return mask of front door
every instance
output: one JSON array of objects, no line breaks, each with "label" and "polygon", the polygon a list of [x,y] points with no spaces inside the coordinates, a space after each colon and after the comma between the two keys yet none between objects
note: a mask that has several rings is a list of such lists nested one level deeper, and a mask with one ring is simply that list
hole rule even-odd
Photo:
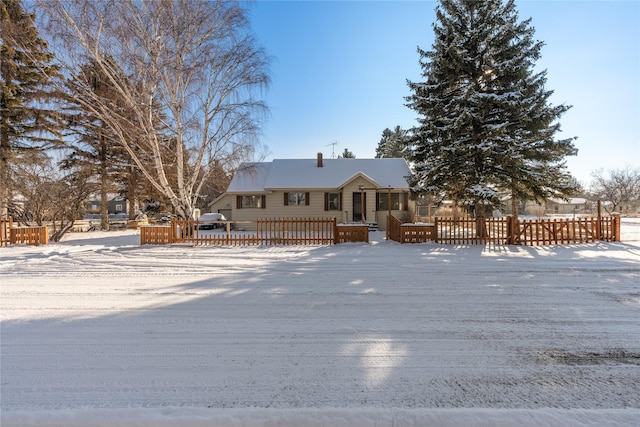
[{"label": "front door", "polygon": [[366,205],[366,193],[354,192],[353,195],[353,205],[352,210],[353,214],[352,221],[357,222],[363,222],[366,220],[363,216],[364,208]]}]

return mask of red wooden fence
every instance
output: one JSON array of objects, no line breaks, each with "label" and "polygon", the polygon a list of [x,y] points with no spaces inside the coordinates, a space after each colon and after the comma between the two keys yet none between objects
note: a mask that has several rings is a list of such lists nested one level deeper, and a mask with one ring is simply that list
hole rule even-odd
[{"label": "red wooden fence", "polygon": [[[202,233],[199,229],[197,220],[173,219],[170,225],[164,226],[149,226],[141,227],[141,244],[168,244],[181,243],[195,245],[215,245],[238,246],[269,245],[327,245],[349,241],[368,241],[368,229],[366,225],[357,228],[352,227],[338,226],[335,218],[268,218],[256,220],[256,232],[231,232],[230,222],[225,222],[227,229],[224,233]],[[366,232],[361,232],[363,227]]]},{"label": "red wooden fence", "polygon": [[14,227],[13,222],[11,218],[0,218],[0,247],[9,245],[10,244],[45,245],[49,243],[48,227],[44,226],[20,227]]},{"label": "red wooden fence", "polygon": [[341,224],[336,226],[335,237],[334,241],[336,244],[350,242],[368,242],[369,226],[366,224]]},{"label": "red wooden fence", "polygon": [[450,244],[505,244],[510,243],[509,238],[509,222],[507,218],[486,218],[484,224],[479,223],[475,218],[446,218],[436,217],[435,221],[436,237],[435,241],[439,243]]},{"label": "red wooden fence", "polygon": [[421,243],[435,240],[436,236],[436,229],[434,224],[416,223],[418,224],[408,223],[403,223],[391,215],[387,219],[388,235],[389,239],[403,243]]},{"label": "red wooden fence", "polygon": [[516,220],[511,216],[503,218],[486,218],[484,222],[471,218],[450,218],[436,217],[434,225],[422,224],[403,224],[392,215],[388,220],[388,233],[390,239],[403,243],[416,243],[432,240],[438,243],[449,244],[517,244],[531,246],[535,245],[568,244],[602,241],[620,241],[620,218],[617,214],[609,217],[595,218],[574,218],[570,219],[542,218],[527,220]]},{"label": "red wooden fence", "polygon": [[13,244],[42,245],[46,245],[49,243],[48,234],[48,227],[44,226],[38,226],[34,227],[26,227],[10,228],[10,243]]},{"label": "red wooden fence", "polygon": [[0,247],[10,245],[10,230],[12,227],[13,223],[11,218],[0,218]]},{"label": "red wooden fence", "polygon": [[258,219],[256,222],[257,228],[256,237],[262,245],[282,244],[297,245],[329,245],[335,243],[335,239],[334,235],[336,224],[336,218],[296,218],[292,219],[271,218],[267,219]]},{"label": "red wooden fence", "polygon": [[620,241],[620,218],[618,214],[610,217],[596,218],[541,218],[529,220],[516,220],[511,216],[504,218],[487,218],[483,224],[475,219],[463,218],[436,218],[435,224],[436,230],[436,242],[448,244],[516,244],[532,246],[536,245],[567,244],[582,243],[600,241]]}]

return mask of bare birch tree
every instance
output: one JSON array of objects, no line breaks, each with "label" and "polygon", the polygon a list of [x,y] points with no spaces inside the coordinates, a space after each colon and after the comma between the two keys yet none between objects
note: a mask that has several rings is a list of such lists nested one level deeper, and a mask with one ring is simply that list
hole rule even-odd
[{"label": "bare birch tree", "polygon": [[[74,100],[109,127],[114,143],[122,145],[143,174],[156,189],[170,200],[176,214],[187,218],[192,214],[205,181],[216,165],[234,166],[255,151],[261,122],[267,110],[259,95],[269,82],[267,57],[251,34],[245,10],[239,2],[184,0],[46,0],[38,4],[47,15],[47,30],[62,50],[58,56],[80,92]],[[92,89],[92,81],[82,81],[76,71],[89,62],[95,65],[117,93],[121,105],[113,105],[112,97],[103,98]]]}]

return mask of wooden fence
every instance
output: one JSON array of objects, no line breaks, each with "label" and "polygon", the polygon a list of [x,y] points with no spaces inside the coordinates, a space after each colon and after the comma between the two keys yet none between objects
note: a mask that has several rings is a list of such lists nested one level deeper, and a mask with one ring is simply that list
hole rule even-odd
[{"label": "wooden fence", "polygon": [[221,221],[226,227],[226,232],[203,233],[199,228],[198,220],[173,219],[170,225],[164,226],[145,226],[140,228],[141,236],[141,244],[174,244],[178,243],[196,245],[252,246],[261,245],[327,245],[352,241],[368,242],[368,225],[337,225],[335,218],[268,218],[255,220],[256,232],[240,232],[231,230],[232,221]]},{"label": "wooden fence", "polygon": [[44,226],[22,227],[14,227],[13,222],[11,218],[0,218],[0,246],[7,246],[10,244],[45,245],[49,243],[48,227]]},{"label": "wooden fence", "polygon": [[13,225],[13,223],[11,218],[0,218],[0,247],[10,245],[10,230]]},{"label": "wooden fence", "polygon": [[140,233],[141,245],[149,244],[152,245],[162,245],[169,244],[173,242],[172,232],[173,228],[170,226],[144,226],[140,228]]},{"label": "wooden fence", "polygon": [[[542,218],[531,220],[516,220],[512,217],[498,218],[487,218],[479,233],[478,222],[473,218],[448,218],[436,217],[434,224],[403,224],[393,216],[388,217],[388,238],[403,243],[418,243],[432,240],[438,243],[451,244],[516,244],[532,246],[539,245],[584,243],[599,241],[620,241],[620,215],[597,218]],[[336,224],[336,218],[315,218],[277,219],[260,219],[256,221],[256,232],[231,232],[230,221],[220,222],[226,226],[226,232],[209,234],[201,232],[196,220],[173,219],[169,226],[144,226],[140,228],[141,244],[161,245],[179,243],[198,245],[252,246],[261,245],[326,245],[349,242],[368,242],[368,228],[366,224]],[[15,244],[39,245],[48,243],[48,227],[14,227],[11,218],[0,218],[0,246]]]},{"label": "wooden fence", "polygon": [[257,227],[256,236],[261,245],[284,244],[289,245],[327,245],[335,243],[334,235],[336,226],[336,218],[310,218],[282,219],[274,218],[272,219],[258,219],[256,222]]},{"label": "wooden fence", "polygon": [[510,216],[503,218],[487,218],[483,226],[476,219],[462,218],[436,218],[435,222],[436,236],[435,242],[449,244],[516,244],[532,246],[539,245],[582,243],[600,241],[620,241],[620,218],[618,214],[610,217],[596,218],[541,218],[529,220],[517,220]]},{"label": "wooden fence", "polygon": [[398,242],[402,243],[402,231],[401,227],[403,223],[392,215],[387,215],[387,238]]},{"label": "wooden fence", "polygon": [[401,228],[402,232],[402,243],[421,243],[432,240],[431,241],[435,240],[436,235],[435,232],[435,224],[402,224]]},{"label": "wooden fence", "polygon": [[340,243],[355,242],[369,242],[368,234],[370,229],[368,224],[341,224],[336,226],[334,243],[338,244]]},{"label": "wooden fence", "polygon": [[450,218],[436,217],[434,224],[403,224],[393,216],[388,218],[388,237],[392,240],[402,243],[418,243],[432,240],[438,243],[449,244],[516,244],[532,246],[537,245],[564,244],[584,243],[598,241],[620,241],[620,218],[618,214],[609,217],[595,218],[541,218],[530,220],[517,220],[510,216],[503,218],[486,218],[483,224],[472,218]]},{"label": "wooden fence", "polygon": [[428,241],[432,241],[436,239],[436,229],[434,224],[418,223],[416,224],[404,223],[392,216],[388,216],[388,238],[401,243],[422,243]]},{"label": "wooden fence", "polygon": [[486,218],[483,230],[475,218],[447,218],[435,217],[435,223],[436,237],[435,241],[439,243],[450,244],[509,244],[509,240],[510,232],[508,228],[510,223],[506,218]]},{"label": "wooden fence", "polygon": [[35,227],[26,227],[10,228],[10,240],[11,244],[43,245],[49,244],[48,227],[44,226],[37,226]]}]

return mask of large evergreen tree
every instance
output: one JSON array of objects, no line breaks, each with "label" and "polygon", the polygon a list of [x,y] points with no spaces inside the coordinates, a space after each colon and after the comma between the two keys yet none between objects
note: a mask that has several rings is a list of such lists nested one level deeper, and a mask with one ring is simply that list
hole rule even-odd
[{"label": "large evergreen tree", "polygon": [[407,144],[406,137],[407,131],[402,129],[400,126],[396,126],[393,131],[387,128],[383,131],[381,139],[376,150],[376,158],[405,158]]},{"label": "large evergreen tree", "polygon": [[26,159],[21,157],[26,151],[46,148],[59,139],[60,123],[57,112],[48,106],[48,102],[56,96],[50,85],[51,79],[58,75],[58,67],[52,64],[53,56],[49,51],[47,43],[39,35],[34,23],[35,16],[24,11],[20,0],[0,0],[0,186],[0,216],[7,216],[11,201],[10,184],[12,180],[10,170],[11,164]]},{"label": "large evergreen tree", "polygon": [[[69,95],[65,104],[65,112],[69,123],[68,127],[70,135],[67,139],[67,145],[70,150],[61,163],[64,170],[71,170],[76,174],[88,174],[94,177],[94,185],[100,196],[101,208],[101,229],[106,230],[110,228],[108,214],[109,196],[114,193],[127,194],[130,205],[130,215],[137,206],[136,200],[137,188],[136,183],[140,178],[136,167],[123,147],[113,142],[116,137],[107,123],[83,107],[85,103],[90,102],[94,95],[104,99],[109,99],[113,108],[121,111],[126,117],[127,111],[124,107],[124,103],[108,78],[93,61],[82,66],[72,79],[68,80],[65,89]],[[90,96],[85,95],[86,88],[90,88],[92,92]],[[133,130],[131,139],[136,138]],[[85,98],[79,103],[78,98]]]},{"label": "large evergreen tree", "polygon": [[565,156],[577,154],[571,138],[558,140],[554,137],[560,129],[557,119],[571,107],[565,105],[553,106],[548,101],[553,92],[545,88],[546,71],[536,72],[534,66],[544,43],[535,40],[530,19],[520,22],[513,0],[442,0],[436,10],[437,21],[434,25],[435,41],[430,51],[418,49],[424,82],[407,82],[413,93],[407,97],[407,106],[419,113],[418,126],[413,129],[412,146],[414,172],[410,182],[415,193],[433,193],[459,202],[474,204],[479,223],[484,221],[485,204],[500,205],[500,192],[509,192],[514,200],[543,200],[549,197],[570,195],[575,189],[571,175],[566,171]]}]

